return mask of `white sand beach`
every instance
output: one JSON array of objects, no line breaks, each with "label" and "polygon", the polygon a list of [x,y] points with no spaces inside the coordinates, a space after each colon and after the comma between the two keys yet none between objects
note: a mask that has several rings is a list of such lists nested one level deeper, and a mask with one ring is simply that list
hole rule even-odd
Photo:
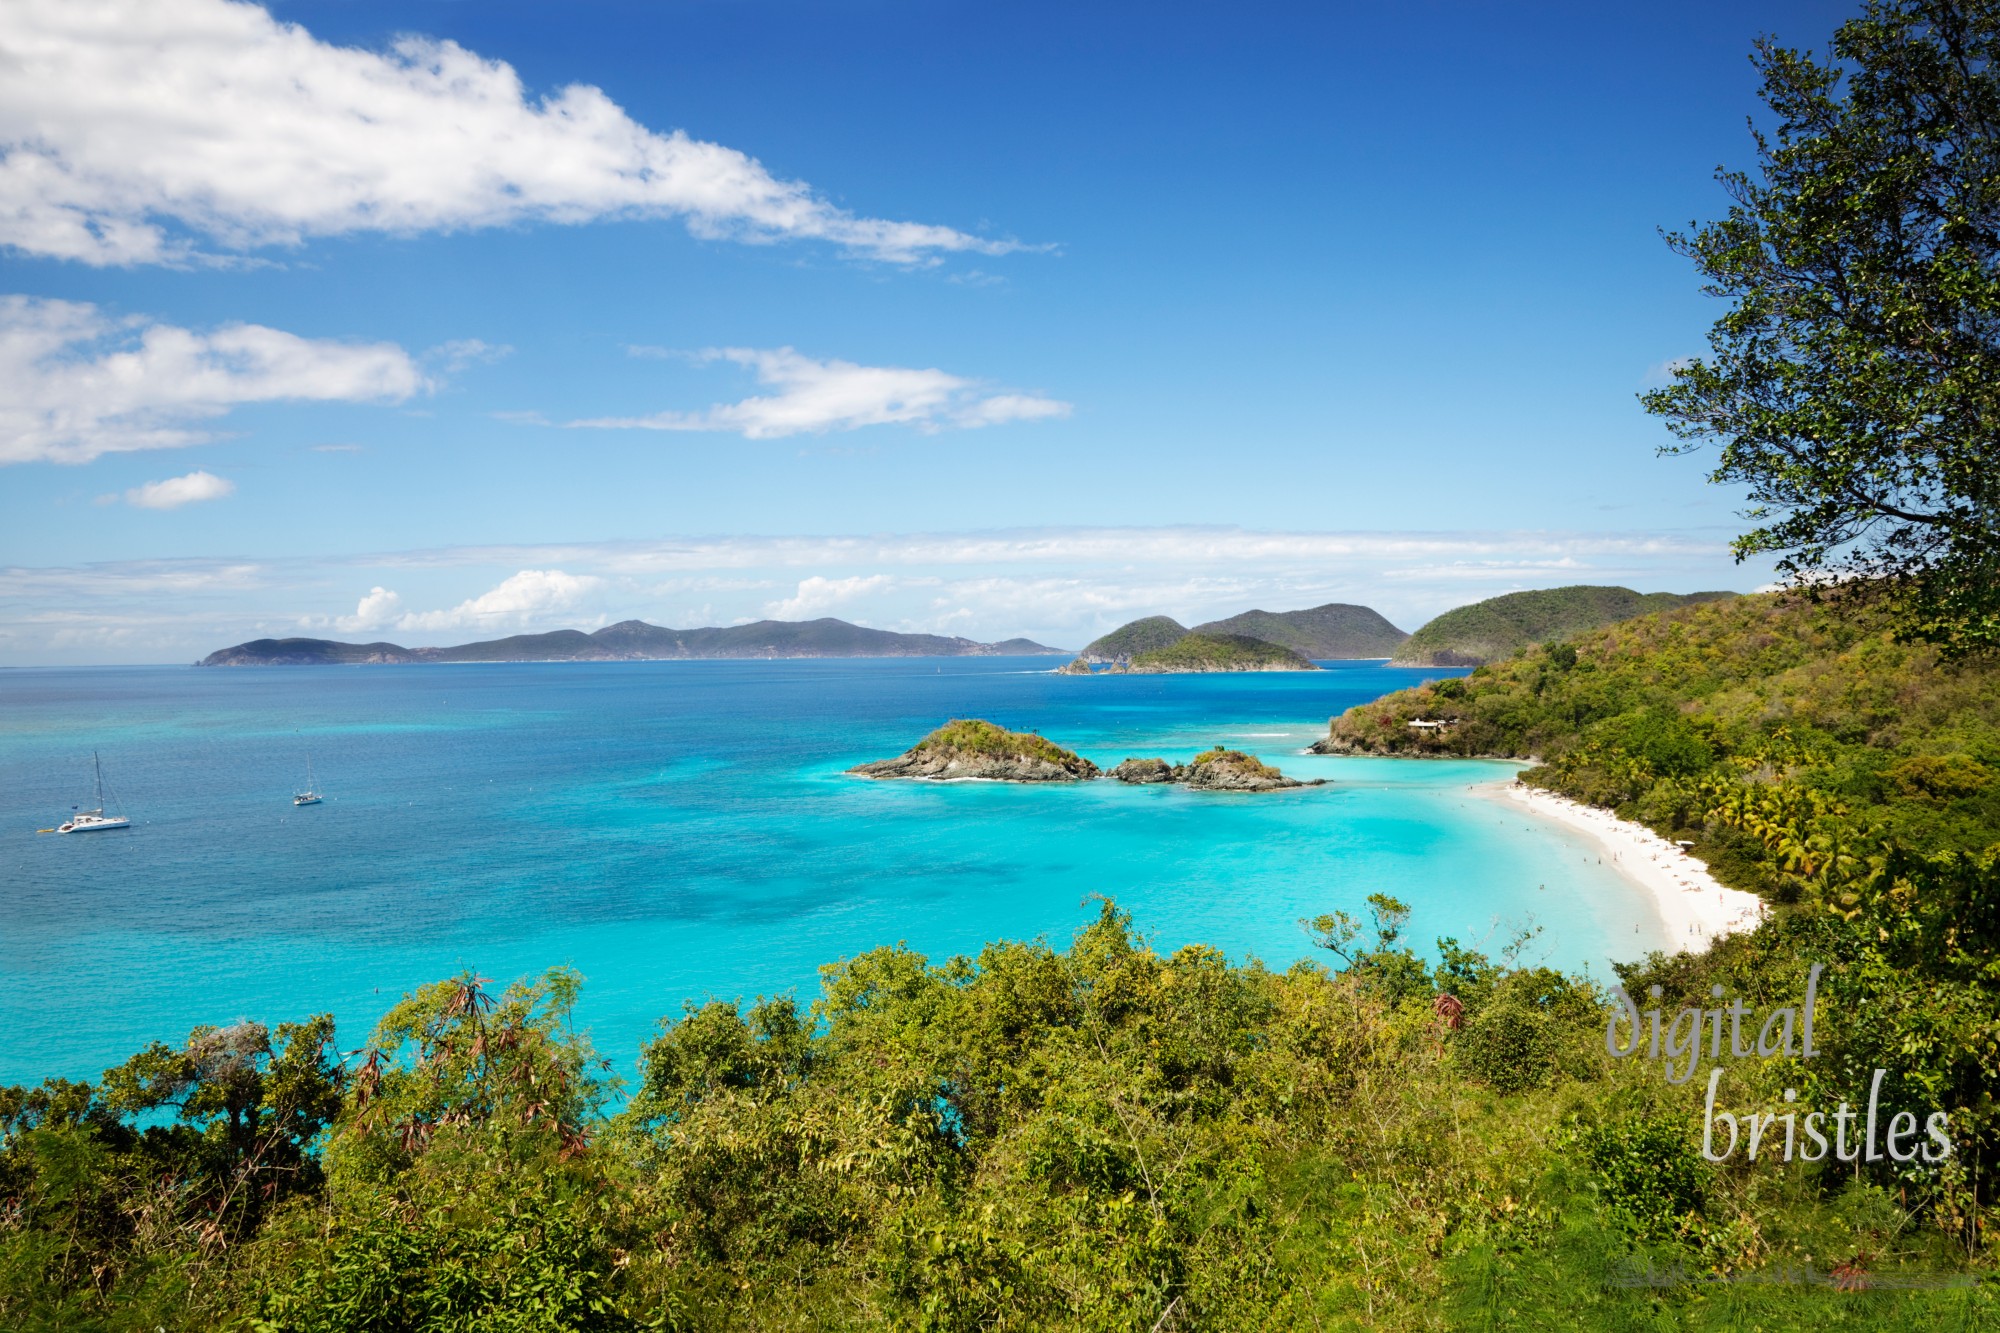
[{"label": "white sand beach", "polygon": [[1762,918],[1765,904],[1755,895],[1726,887],[1713,878],[1702,862],[1640,824],[1621,820],[1604,809],[1588,806],[1550,792],[1515,782],[1477,788],[1480,793],[1519,804],[1536,814],[1590,835],[1601,845],[1611,865],[1650,896],[1662,921],[1671,947],[1698,953],[1722,935],[1754,927]]}]

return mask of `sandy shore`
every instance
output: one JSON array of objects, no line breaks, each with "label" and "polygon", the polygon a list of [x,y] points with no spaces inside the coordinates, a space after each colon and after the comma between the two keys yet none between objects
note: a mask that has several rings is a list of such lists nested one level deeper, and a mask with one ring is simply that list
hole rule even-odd
[{"label": "sandy shore", "polygon": [[1603,849],[1611,865],[1650,896],[1664,925],[1669,946],[1698,953],[1722,935],[1753,927],[1762,918],[1764,903],[1754,895],[1726,887],[1709,875],[1704,864],[1642,825],[1618,819],[1608,811],[1516,782],[1476,790],[1523,806],[1534,813],[1590,835]]}]

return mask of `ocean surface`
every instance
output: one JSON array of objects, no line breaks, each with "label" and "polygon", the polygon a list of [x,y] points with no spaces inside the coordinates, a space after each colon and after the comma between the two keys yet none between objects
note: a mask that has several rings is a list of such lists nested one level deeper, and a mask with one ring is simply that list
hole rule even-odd
[{"label": "ocean surface", "polygon": [[[1580,837],[1468,790],[1511,778],[1511,764],[1314,757],[1301,753],[1337,711],[1438,673],[1342,662],[1321,673],[1073,678],[1050,673],[1056,659],[962,659],[879,661],[682,662],[205,670],[170,667],[0,670],[0,1082],[96,1075],[151,1040],[181,1040],[194,1025],[336,1014],[343,1046],[359,1046],[376,1017],[410,987],[469,968],[503,981],[568,963],[586,977],[580,1014],[603,1053],[630,1075],[641,1042],[688,1000],[818,993],[818,966],[899,940],[939,961],[998,937],[1067,940],[1110,894],[1159,949],[1201,942],[1281,968],[1312,952],[1296,920],[1389,892],[1413,905],[1408,935],[1422,949],[1440,934],[1496,949],[1518,927],[1543,928],[1527,957],[1594,971],[1664,943],[1658,916]],[[848,765],[899,753],[945,719],[964,715],[1037,731],[1107,767],[1132,754],[1179,760],[1220,741],[1329,786],[1251,797],[1102,782],[1059,787],[872,782],[843,775]],[[78,835],[37,834],[89,800],[93,750],[132,830]],[[294,809],[309,757],[325,803]]]}]

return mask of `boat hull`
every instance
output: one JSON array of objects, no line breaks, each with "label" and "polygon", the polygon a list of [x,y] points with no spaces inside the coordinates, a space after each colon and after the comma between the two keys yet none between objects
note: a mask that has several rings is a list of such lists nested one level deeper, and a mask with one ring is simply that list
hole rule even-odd
[{"label": "boat hull", "polygon": [[129,819],[119,817],[84,822],[68,823],[59,826],[57,832],[66,834],[130,828]]}]

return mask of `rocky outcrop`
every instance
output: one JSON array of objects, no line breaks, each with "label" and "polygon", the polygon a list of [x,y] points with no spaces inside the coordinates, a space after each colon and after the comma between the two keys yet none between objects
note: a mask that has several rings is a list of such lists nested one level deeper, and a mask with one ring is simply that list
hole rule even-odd
[{"label": "rocky outcrop", "polygon": [[1135,784],[1168,783],[1175,781],[1175,769],[1163,760],[1156,758],[1128,758],[1111,770],[1109,776],[1126,783]]},{"label": "rocky outcrop", "polygon": [[1057,669],[1057,674],[1078,675],[1088,676],[1094,673],[1090,664],[1085,658],[1079,656]]},{"label": "rocky outcrop", "polygon": [[847,771],[860,776],[883,779],[950,780],[973,779],[1018,782],[1068,782],[1096,778],[1100,771],[1095,764],[1033,733],[1013,732],[981,719],[956,719],[937,729],[900,757],[859,765]]},{"label": "rocky outcrop", "polygon": [[1284,776],[1280,771],[1243,752],[1218,747],[1198,755],[1186,765],[1169,765],[1159,758],[1128,758],[1111,771],[1109,776],[1130,784],[1176,783],[1197,790],[1236,792],[1260,792],[1323,785],[1323,778],[1305,782]]},{"label": "rocky outcrop", "polygon": [[1280,771],[1243,752],[1219,747],[1196,756],[1183,770],[1179,780],[1191,789],[1238,792],[1261,792],[1321,784],[1323,780],[1306,783],[1287,777]]}]

